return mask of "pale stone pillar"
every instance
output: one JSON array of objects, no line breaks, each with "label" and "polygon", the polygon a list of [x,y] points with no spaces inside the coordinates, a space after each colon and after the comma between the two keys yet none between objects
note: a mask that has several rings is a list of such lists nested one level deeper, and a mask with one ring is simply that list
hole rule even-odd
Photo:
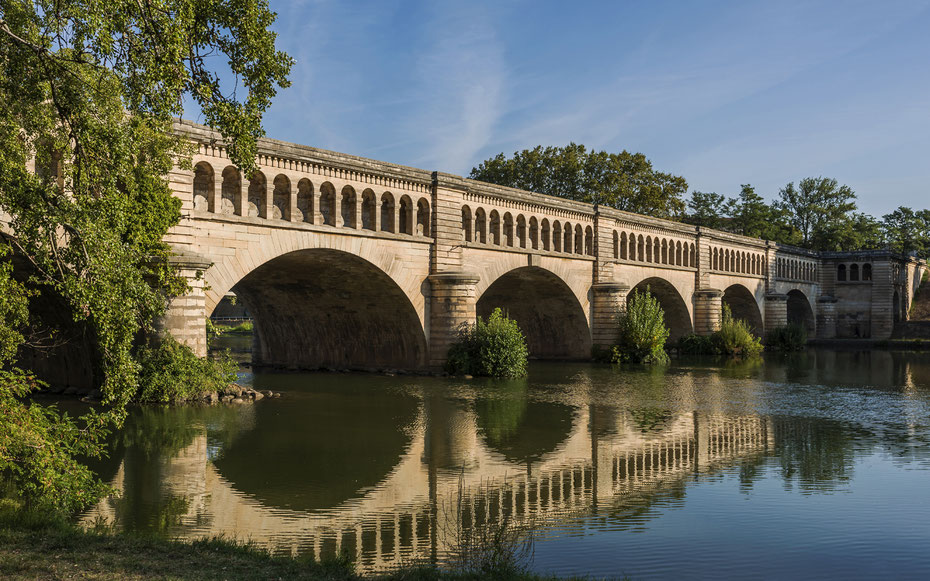
[{"label": "pale stone pillar", "polygon": [[458,330],[462,323],[473,324],[476,320],[477,286],[479,275],[458,271],[451,271],[429,275],[432,290],[430,301],[429,320],[430,366],[439,367],[445,363],[449,346],[455,339]]},{"label": "pale stone pillar", "polygon": [[273,208],[273,201],[275,186],[272,180],[266,179],[265,186],[265,194],[260,207],[259,215],[261,218],[270,219],[274,217]]},{"label": "pale stone pillar", "polygon": [[358,193],[355,193],[354,198],[354,229],[358,230],[362,229],[362,214],[361,210],[362,206],[362,195]]},{"label": "pale stone pillar", "polygon": [[720,329],[720,323],[722,308],[722,300],[723,292],[716,289],[699,289],[694,292],[694,330],[697,335],[710,335]]},{"label": "pale stone pillar", "polygon": [[297,197],[298,193],[297,186],[292,182],[294,181],[289,180],[289,214],[288,218],[290,222],[297,222],[298,220],[296,215],[298,210],[297,203]]},{"label": "pale stone pillar", "polygon": [[777,328],[786,326],[788,324],[787,301],[787,294],[770,293],[765,296],[764,328],[767,333]]},{"label": "pale stone pillar", "polygon": [[631,288],[627,284],[613,282],[603,282],[592,285],[592,342],[594,349],[608,349],[618,341],[618,314],[625,309],[627,296]]},{"label": "pale stone pillar", "polygon": [[242,216],[248,216],[248,203],[249,205],[248,197],[250,184],[250,180],[243,177],[240,178],[240,189],[235,211],[235,215]]},{"label": "pale stone pillar", "polygon": [[214,169],[213,180],[213,191],[210,195],[212,196],[209,206],[209,211],[214,212],[218,214],[222,214],[222,200],[223,178],[222,174],[217,174]]},{"label": "pale stone pillar", "polygon": [[836,337],[836,307],[837,299],[831,296],[822,296],[817,299],[818,307],[816,326],[817,329],[816,338],[821,339],[832,339]]},{"label": "pale stone pillar", "polygon": [[211,266],[211,262],[193,254],[184,253],[168,259],[178,270],[181,276],[186,277],[189,287],[188,295],[172,298],[164,314],[155,324],[156,333],[160,336],[168,333],[178,341],[190,347],[199,357],[205,357],[207,353],[206,324],[207,313],[205,312],[206,302],[204,291],[203,271]]}]

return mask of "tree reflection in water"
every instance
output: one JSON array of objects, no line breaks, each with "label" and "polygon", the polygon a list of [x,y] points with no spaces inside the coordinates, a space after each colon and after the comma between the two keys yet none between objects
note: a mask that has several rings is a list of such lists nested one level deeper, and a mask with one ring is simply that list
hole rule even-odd
[{"label": "tree reflection in water", "polygon": [[376,570],[415,556],[439,560],[448,541],[441,531],[502,518],[538,523],[550,538],[602,530],[646,532],[653,521],[684,505],[692,488],[733,480],[747,500],[761,481],[775,479],[787,493],[813,495],[851,489],[858,460],[884,449],[898,463],[930,467],[930,357],[815,351],[730,365],[686,360],[665,370],[618,370],[609,366],[535,365],[526,381],[505,382],[331,374],[256,376],[256,383],[287,392],[286,397],[240,407],[138,409],[114,439],[112,464],[98,467],[124,494],[104,502],[92,515],[110,518],[126,529],[181,536],[212,534],[246,537],[279,549],[323,555],[345,550],[355,553],[362,570]]}]

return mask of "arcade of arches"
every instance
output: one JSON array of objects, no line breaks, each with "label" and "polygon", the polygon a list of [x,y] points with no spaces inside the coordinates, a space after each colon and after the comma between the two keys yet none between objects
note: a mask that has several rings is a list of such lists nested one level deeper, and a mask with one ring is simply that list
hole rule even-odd
[{"label": "arcade of arches", "polygon": [[709,334],[717,328],[723,304],[759,334],[790,322],[802,322],[817,339],[851,336],[889,337],[896,319],[904,319],[927,263],[886,251],[818,253],[760,240],[403,166],[273,140],[259,140],[256,173],[246,176],[231,166],[220,135],[203,126],[181,120],[175,129],[195,144],[191,167],[172,170],[169,181],[182,204],[182,220],[165,238],[177,254],[176,263],[190,282],[190,293],[173,301],[161,327],[202,354],[206,352],[205,320],[228,293],[239,295],[254,320],[254,363],[285,368],[423,368],[440,366],[460,326],[501,307],[522,326],[532,358],[581,359],[590,357],[592,347],[610,345],[617,333],[616,316],[633,292],[648,289],[662,304],[672,341],[688,333]]}]

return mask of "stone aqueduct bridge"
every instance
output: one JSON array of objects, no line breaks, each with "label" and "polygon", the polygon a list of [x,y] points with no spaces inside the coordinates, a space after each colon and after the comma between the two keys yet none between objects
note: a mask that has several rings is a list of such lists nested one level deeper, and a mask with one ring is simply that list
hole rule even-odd
[{"label": "stone aqueduct bridge", "polygon": [[255,324],[254,364],[287,367],[422,368],[441,364],[459,325],[502,307],[517,320],[527,337],[531,355],[540,358],[587,358],[593,346],[613,343],[616,313],[634,289],[648,289],[661,300],[673,338],[689,333],[708,334],[717,328],[723,303],[760,333],[793,321],[804,323],[817,338],[854,337],[887,338],[907,310],[926,263],[885,251],[857,253],[818,253],[765,241],[465,179],[272,140],[259,141],[258,172],[247,180],[229,161],[220,136],[208,128],[183,121],[176,128],[196,143],[192,169],[176,168],[169,179],[182,204],[182,222],[167,235],[184,273],[193,281],[190,295],[174,300],[164,321],[166,330],[204,354],[206,350],[205,321],[226,294],[234,291],[253,315]]}]

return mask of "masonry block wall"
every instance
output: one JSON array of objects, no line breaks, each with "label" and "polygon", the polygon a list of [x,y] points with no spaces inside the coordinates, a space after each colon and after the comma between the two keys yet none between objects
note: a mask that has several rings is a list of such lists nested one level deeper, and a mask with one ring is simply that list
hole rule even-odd
[{"label": "masonry block wall", "polygon": [[[248,306],[258,319],[255,327],[276,341],[261,340],[264,356],[287,365],[311,366],[325,336],[307,330],[309,325],[330,328],[331,341],[349,340],[358,351],[367,339],[350,334],[368,334],[387,355],[369,358],[371,366],[390,359],[390,352],[405,353],[405,361],[440,366],[460,324],[473,321],[479,310],[506,305],[521,317],[539,353],[585,357],[591,346],[608,345],[616,338],[616,313],[624,308],[630,292],[650,290],[661,301],[674,336],[715,331],[725,303],[761,333],[791,321],[802,321],[815,337],[888,337],[896,319],[903,317],[926,263],[889,253],[817,253],[726,233],[422,170],[271,140],[259,141],[258,173],[245,177],[229,164],[221,137],[205,127],[183,121],[175,128],[198,146],[190,168],[179,166],[168,178],[182,205],[182,220],[166,237],[183,263],[182,271],[194,282],[190,296],[176,298],[163,322],[164,329],[204,353],[203,321],[228,292],[240,292],[261,304]],[[324,268],[334,268],[352,280],[349,286]],[[337,357],[340,347],[330,344],[327,357]],[[572,343],[562,347],[543,344],[546,340]]]}]

